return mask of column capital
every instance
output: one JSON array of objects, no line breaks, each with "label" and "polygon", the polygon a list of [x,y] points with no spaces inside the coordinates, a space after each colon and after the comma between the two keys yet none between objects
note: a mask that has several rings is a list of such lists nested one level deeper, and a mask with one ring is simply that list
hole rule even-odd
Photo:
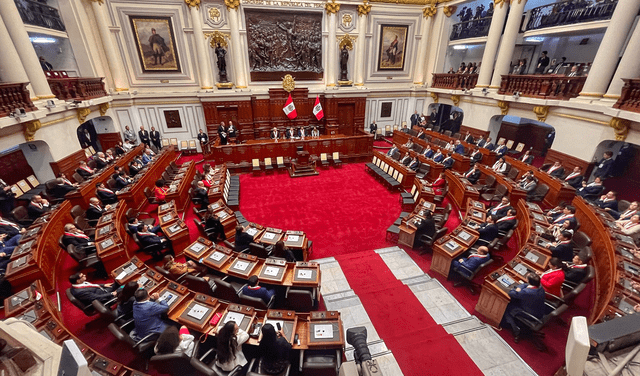
[{"label": "column capital", "polygon": [[432,97],[434,103],[439,103],[439,99],[438,94],[434,92],[430,92],[430,96]]},{"label": "column capital", "polygon": [[194,8],[199,9],[201,0],[184,0],[187,6],[191,8],[192,7],[196,7]]},{"label": "column capital", "polygon": [[86,119],[86,118],[91,112],[90,108],[86,107],[84,108],[79,108],[75,111],[77,111],[77,116],[79,123],[80,124],[84,123]]},{"label": "column capital", "polygon": [[543,122],[545,122],[549,112],[549,106],[534,106],[533,111],[534,113],[537,117],[538,121]]},{"label": "column capital", "polygon": [[106,102],[99,105],[99,111],[101,116],[105,116],[105,115],[107,111],[110,107],[110,103],[108,102]]},{"label": "column capital", "polygon": [[451,6],[447,6],[443,7],[443,11],[444,13],[447,17],[451,17],[455,12],[457,10],[457,6],[453,6],[453,5]]},{"label": "column capital", "polygon": [[365,16],[365,17],[370,13],[371,9],[371,5],[370,5],[368,0],[364,0],[363,4],[358,5],[357,9],[359,17],[360,16]]},{"label": "column capital", "polygon": [[224,2],[228,10],[234,9],[236,10],[238,9],[240,4],[240,0],[225,0]]},{"label": "column capital", "polygon": [[434,5],[431,5],[424,8],[423,9],[423,17],[426,18],[434,17],[436,15],[437,11],[438,7],[437,9]]},{"label": "column capital", "polygon": [[99,4],[97,5],[102,5],[104,2],[104,0],[88,0],[91,2]]},{"label": "column capital", "polygon": [[328,15],[329,14],[336,14],[339,10],[341,5],[334,0],[330,1],[332,2],[327,2],[325,5],[325,9]]},{"label": "column capital", "polygon": [[509,4],[511,0],[494,0],[494,3],[495,7],[501,6],[499,7],[502,8],[505,4]]},{"label": "column capital", "polygon": [[613,128],[615,135],[615,139],[619,141],[624,141],[627,137],[629,131],[630,125],[630,121],[626,119],[616,118],[618,117],[614,117],[609,121],[609,126]]},{"label": "column capital", "polygon": [[501,114],[503,115],[507,115],[509,111],[509,102],[503,101],[498,101],[497,105],[501,110]]},{"label": "column capital", "polygon": [[32,141],[35,139],[35,135],[38,129],[39,130],[42,126],[40,120],[34,120],[25,124],[24,135],[26,141]]}]

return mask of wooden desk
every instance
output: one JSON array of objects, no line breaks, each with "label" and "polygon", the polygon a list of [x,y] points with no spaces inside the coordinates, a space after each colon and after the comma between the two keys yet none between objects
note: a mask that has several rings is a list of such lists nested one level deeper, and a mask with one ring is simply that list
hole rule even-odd
[{"label": "wooden desk", "polygon": [[[428,144],[433,150],[441,149],[444,155],[444,148],[439,145],[418,138],[404,132],[399,131],[394,133],[393,139],[395,143],[403,153],[407,151],[407,148],[403,146],[410,138],[413,143],[425,148]],[[470,158],[463,155],[451,152],[454,163],[452,167],[453,170],[463,173],[469,170],[470,166]],[[432,167],[439,164],[429,159],[423,157],[419,159],[425,163],[429,163]],[[415,151],[411,150],[410,154],[413,155],[417,154]]]},{"label": "wooden desk", "polygon": [[[498,158],[498,155],[494,152],[484,148],[478,148],[483,155],[482,163],[488,165],[493,165]],[[456,140],[455,138],[436,132],[428,130],[423,130],[425,134],[433,140],[439,140],[447,143],[452,140]],[[476,145],[467,143],[463,140],[460,140],[462,145],[465,147],[465,152],[469,153],[473,148],[477,147]],[[417,127],[413,128],[417,130],[418,132]]]},{"label": "wooden desk", "polygon": [[570,202],[575,195],[575,188],[566,183],[562,180],[558,179],[535,167],[526,164],[518,159],[512,158],[508,156],[505,156],[505,160],[512,165],[512,168],[516,168],[520,171],[517,177],[518,180],[525,172],[530,170],[534,172],[534,176],[538,179],[538,184],[546,184],[550,189],[544,199],[544,204],[548,206],[555,207],[561,202]]},{"label": "wooden desk", "polygon": [[118,203],[115,207],[104,213],[98,222],[95,234],[97,254],[103,263],[107,272],[111,271],[121,265],[128,260],[134,255],[134,251],[128,246],[131,237],[125,229],[128,223],[126,216],[127,207],[125,203]]},{"label": "wooden desk", "polygon": [[[452,261],[468,250],[468,246],[461,243],[458,238],[450,235],[447,235],[437,240],[433,248],[433,256],[430,270],[439,273],[445,277],[448,277],[450,270]],[[467,234],[470,234],[474,239],[472,243],[479,238],[477,234],[474,235],[471,230],[465,230]]]},{"label": "wooden desk", "polygon": [[170,188],[166,195],[166,201],[174,200],[176,204],[176,208],[179,212],[183,212],[187,207],[190,200],[188,192],[194,178],[196,170],[194,161],[189,161],[182,165],[176,175],[170,183]]},{"label": "wooden desk", "polygon": [[171,242],[173,249],[175,253],[176,257],[182,255],[183,251],[190,243],[190,239],[188,227],[186,225],[180,218],[176,221],[162,226],[161,225],[162,231]]},{"label": "wooden desk", "polygon": [[139,211],[147,204],[147,200],[143,190],[148,186],[152,190],[157,180],[161,178],[162,174],[170,163],[176,159],[176,153],[174,148],[169,146],[164,148],[157,154],[155,159],[145,166],[145,169],[138,173],[134,178],[134,182],[120,191],[117,198],[121,201],[124,200],[129,208],[133,208]]},{"label": "wooden desk", "polygon": [[526,199],[527,192],[518,187],[517,183],[510,179],[492,170],[490,167],[479,164],[479,168],[482,174],[487,175],[493,175],[496,179],[496,185],[500,184],[505,186],[509,193],[509,199],[512,204],[517,202],[521,199]]},{"label": "wooden desk", "polygon": [[449,189],[449,193],[459,208],[465,208],[468,198],[469,199],[476,201],[479,199],[479,191],[465,178],[460,175],[449,170],[445,171],[445,177],[448,183]]}]

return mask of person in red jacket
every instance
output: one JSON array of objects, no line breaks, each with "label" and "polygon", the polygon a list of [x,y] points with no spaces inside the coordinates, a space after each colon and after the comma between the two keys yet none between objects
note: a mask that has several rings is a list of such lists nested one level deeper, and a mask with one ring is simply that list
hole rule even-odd
[{"label": "person in red jacket", "polygon": [[440,173],[439,177],[432,183],[430,185],[433,189],[435,194],[437,195],[441,195],[446,184],[445,175],[444,173]]},{"label": "person in red jacket", "polygon": [[157,201],[160,202],[164,202],[166,197],[167,190],[164,187],[164,181],[162,180],[157,180],[155,184],[154,191],[154,195]]},{"label": "person in red jacket", "polygon": [[555,257],[550,260],[549,265],[549,270],[548,270],[541,274],[541,284],[544,288],[546,292],[554,295],[558,297],[562,297],[562,291],[561,286],[565,279],[564,265],[560,259]]}]

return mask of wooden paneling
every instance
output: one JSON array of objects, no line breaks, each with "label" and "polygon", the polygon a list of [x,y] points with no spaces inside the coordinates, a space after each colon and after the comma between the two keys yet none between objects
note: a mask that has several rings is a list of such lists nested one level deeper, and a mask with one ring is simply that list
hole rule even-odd
[{"label": "wooden paneling", "polygon": [[494,141],[497,145],[497,140],[503,137],[507,140],[514,140],[514,148],[519,143],[523,143],[525,146],[525,150],[533,147],[533,155],[541,155],[544,150],[546,137],[550,130],[550,128],[542,127],[537,125],[524,123],[522,124],[516,124],[503,121],[497,137]]},{"label": "wooden paneling", "polygon": [[489,131],[483,131],[475,128],[462,125],[460,128],[460,134],[464,136],[468,132],[470,132],[473,137],[477,140],[481,137],[488,137],[490,133]]},{"label": "wooden paneling", "polygon": [[569,173],[577,166],[581,168],[584,174],[589,166],[589,162],[583,160],[561,152],[551,149],[549,149],[545,158],[544,162],[545,164],[549,163],[552,164],[558,160],[563,166],[565,170],[565,174]]},{"label": "wooden paneling", "polygon": [[109,133],[97,134],[98,140],[104,152],[108,149],[113,147],[122,141],[121,136],[121,134],[117,132],[113,133]]},{"label": "wooden paneling", "polygon": [[83,149],[81,149],[58,161],[49,163],[55,175],[58,176],[59,173],[64,172],[67,178],[71,178],[73,174],[78,166],[80,161],[83,161],[87,159]]},{"label": "wooden paneling", "polygon": [[34,174],[33,170],[26,159],[22,150],[18,148],[14,150],[0,155],[0,171],[2,171],[1,177],[8,185],[12,185],[21,180],[25,179],[29,176]]}]

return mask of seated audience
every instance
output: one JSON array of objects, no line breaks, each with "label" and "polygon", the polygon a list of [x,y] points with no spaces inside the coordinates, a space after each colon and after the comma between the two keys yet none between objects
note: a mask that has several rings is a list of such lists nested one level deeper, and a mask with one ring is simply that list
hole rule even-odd
[{"label": "seated audience", "polygon": [[50,205],[48,201],[44,199],[39,195],[34,195],[31,200],[28,206],[27,205],[27,210],[29,218],[34,220],[38,218],[50,210]]},{"label": "seated audience", "polygon": [[527,199],[531,199],[532,198],[537,187],[537,183],[534,177],[532,176],[527,176],[524,181],[522,181],[519,185],[520,188],[526,192],[527,192]]},{"label": "seated audience", "polygon": [[390,148],[386,155],[388,156],[392,156],[399,150],[395,144],[391,149]]},{"label": "seated audience", "polygon": [[502,157],[497,161],[496,161],[492,167],[492,170],[496,172],[501,174],[505,174],[507,170],[508,166],[508,165],[503,157]]},{"label": "seated audience", "polygon": [[406,152],[404,156],[398,161],[405,166],[409,166],[409,163],[410,165],[412,159],[409,153],[410,152]]},{"label": "seated audience", "polygon": [[562,291],[561,287],[565,279],[565,274],[564,270],[565,266],[561,260],[556,257],[552,257],[549,263],[549,269],[542,273],[540,273],[541,280],[541,284],[544,288],[545,292],[549,293],[558,297],[562,297]]},{"label": "seated audience", "polygon": [[180,330],[174,326],[168,326],[159,337],[154,348],[154,352],[159,355],[170,354],[184,354],[190,357],[193,353],[195,345],[194,341],[195,337],[191,334],[186,326],[181,326]]},{"label": "seated audience", "polygon": [[70,223],[65,225],[64,230],[65,231],[63,235],[62,242],[66,249],[69,244],[73,244],[77,248],[81,249],[88,253],[95,253],[95,246],[92,239],[88,236],[81,230],[77,228],[72,224]]},{"label": "seated audience", "polygon": [[633,215],[640,213],[639,209],[639,205],[637,201],[632,201],[634,202],[631,202],[627,210],[621,213],[615,210],[607,210],[608,212],[614,219],[619,220],[626,220],[630,219]]},{"label": "seated audience", "polygon": [[96,194],[97,198],[101,201],[103,205],[107,205],[114,204],[118,202],[117,193],[110,189],[106,187],[103,182],[96,183]]},{"label": "seated audience", "polygon": [[610,151],[605,151],[603,155],[603,159],[601,159],[596,168],[592,176],[602,179],[606,179],[609,175],[614,161],[612,158],[614,154]]},{"label": "seated audience", "polygon": [[616,198],[616,194],[614,191],[610,191],[603,195],[600,198],[594,202],[599,207],[608,211],[612,210],[617,211],[618,209],[618,202]]},{"label": "seated audience", "polygon": [[129,177],[123,169],[124,168],[120,167],[120,171],[117,174],[114,179],[116,183],[116,190],[120,190],[133,183],[133,179]]},{"label": "seated audience", "polygon": [[634,214],[630,219],[626,220],[620,220],[616,221],[616,224],[622,233],[629,236],[638,234],[640,231],[640,214]]},{"label": "seated audience", "polygon": [[224,228],[220,220],[216,214],[214,214],[213,210],[209,209],[207,213],[206,218],[204,223],[205,229],[210,234],[209,239],[215,242],[219,240],[226,240],[226,236]]},{"label": "seated audience", "polygon": [[155,182],[154,192],[154,196],[157,202],[161,204],[161,203],[165,203],[166,195],[168,191],[164,186],[164,181],[160,179]]},{"label": "seated audience", "polygon": [[434,153],[434,152],[428,144],[422,152],[422,156],[423,155],[427,158],[431,159],[433,157]]},{"label": "seated audience", "polygon": [[167,249],[169,250],[171,254],[174,254],[171,242],[166,238],[157,235],[149,230],[149,226],[145,224],[141,224],[138,229],[137,236],[142,248],[149,247],[153,245],[158,245],[153,250],[152,255],[154,259],[159,259],[161,255],[162,250]]},{"label": "seated audience", "polygon": [[498,219],[504,217],[512,207],[510,203],[509,198],[506,196],[502,196],[500,204],[497,205],[488,209],[487,210],[487,215],[493,215],[497,216]]},{"label": "seated audience", "polygon": [[135,160],[131,162],[129,167],[129,171],[132,177],[139,173],[142,169],[143,167],[141,163],[139,161]]},{"label": "seated audience", "polygon": [[249,244],[253,241],[253,237],[245,232],[242,226],[236,226],[235,241],[235,252],[242,252],[249,249]]},{"label": "seated audience", "polygon": [[498,237],[499,233],[498,225],[497,227],[496,222],[498,217],[494,215],[488,215],[485,222],[480,225],[478,229],[479,237],[478,241],[481,243],[488,244]]},{"label": "seated audience", "polygon": [[266,303],[268,303],[275,293],[275,291],[267,289],[267,288],[259,286],[258,282],[258,278],[255,274],[248,279],[248,284],[243,287],[241,291],[244,295],[248,296],[262,299]]},{"label": "seated audience", "polygon": [[448,152],[446,158],[443,159],[441,163],[443,164],[445,169],[450,169],[452,168],[455,161],[452,156],[450,152]]},{"label": "seated audience", "polygon": [[504,140],[500,140],[498,143],[497,147],[494,150],[494,152],[502,157],[503,156],[507,153],[508,149],[509,148],[505,145],[505,141]]},{"label": "seated audience", "polygon": [[472,184],[476,184],[481,176],[481,172],[477,164],[474,164],[463,176]]},{"label": "seated audience", "polygon": [[469,277],[485,262],[490,258],[489,251],[486,246],[481,246],[477,248],[477,253],[471,253],[468,257],[464,258],[460,258],[452,261],[452,269],[459,274],[464,276]]},{"label": "seated audience", "polygon": [[454,144],[453,152],[459,154],[464,155],[465,151],[465,149],[460,140],[456,140]]},{"label": "seated audience", "polygon": [[552,254],[552,257],[556,257],[563,261],[569,261],[573,259],[573,247],[571,244],[572,234],[567,231],[561,233],[560,238],[558,242],[551,243],[546,245],[546,248],[550,250]]},{"label": "seated audience", "polygon": [[551,225],[561,226],[565,220],[569,220],[572,224],[574,229],[577,223],[575,215],[576,208],[570,205],[566,205],[562,210],[561,214],[554,213],[552,216],[548,217]]},{"label": "seated audience", "polygon": [[149,295],[146,289],[139,289],[134,294],[135,300],[133,307],[133,314],[135,329],[130,335],[136,341],[140,341],[148,335],[154,333],[160,334],[168,327],[162,318],[162,315],[166,313],[169,309],[168,303],[161,299],[157,292]]},{"label": "seated audience", "polygon": [[476,164],[482,161],[483,157],[483,155],[478,148],[475,148],[473,152],[470,155],[471,162],[472,164]]},{"label": "seated audience", "polygon": [[557,178],[561,178],[564,174],[564,169],[559,161],[556,161],[554,164],[543,170],[544,171],[548,174],[552,176]]},{"label": "seated audience", "polygon": [[246,359],[242,351],[242,345],[249,340],[249,335],[243,330],[233,321],[228,321],[218,332],[216,338],[217,341],[216,364],[219,368],[226,372],[233,370],[237,365],[242,367],[238,375],[245,375],[249,364]]},{"label": "seated audience", "polygon": [[293,252],[287,247],[285,245],[284,241],[280,240],[275,244],[274,251],[272,257],[286,259],[287,262],[296,262],[297,260]]},{"label": "seated audience", "polygon": [[591,195],[591,196],[600,194],[604,189],[601,178],[600,177],[596,177],[593,182],[587,184],[583,179],[582,183],[582,187],[576,190],[576,194],[582,197],[587,197],[585,196]]},{"label": "seated audience", "polygon": [[532,155],[530,150],[526,150],[525,152],[520,159],[523,162],[527,164],[531,165],[534,160],[534,156]]},{"label": "seated audience", "polygon": [[52,190],[51,194],[57,198],[63,198],[68,193],[76,190],[79,185],[78,183],[73,183],[67,179],[65,173],[60,173],[59,177],[56,181],[56,186]]},{"label": "seated audience", "polygon": [[[137,234],[137,233],[140,229],[140,225],[142,224],[137,217],[133,217],[135,218],[130,218],[127,225],[130,233],[133,234]],[[158,226],[153,226],[149,227],[149,232],[151,232],[157,234],[161,231],[161,226],[157,225]]]},{"label": "seated audience", "polygon": [[411,170],[416,171],[417,171],[420,165],[420,163],[416,154],[411,161],[408,166]]},{"label": "seated audience", "polygon": [[268,374],[278,374],[283,372],[287,367],[289,363],[290,352],[292,347],[285,337],[284,332],[282,328],[276,332],[276,330],[271,324],[267,323],[262,328],[262,335],[258,349],[258,353],[261,360],[261,367],[264,372]]},{"label": "seated audience", "polygon": [[86,180],[92,177],[95,171],[89,167],[88,167],[86,162],[84,161],[79,161],[79,166],[76,170],[76,171],[80,176]]},{"label": "seated audience", "polygon": [[443,190],[446,185],[445,175],[444,173],[440,173],[437,179],[432,183],[427,183],[426,185],[431,187],[436,195],[442,195]]},{"label": "seated audience", "polygon": [[444,154],[442,153],[442,149],[438,149],[438,150],[433,156],[433,161],[439,163],[443,161],[444,159]]},{"label": "seated audience", "polygon": [[573,263],[568,265],[565,270],[565,279],[570,282],[579,283],[587,276],[588,269],[587,268],[587,263],[588,261],[586,256],[584,253],[580,252],[573,257]]},{"label": "seated audience", "polygon": [[70,293],[84,305],[90,305],[95,299],[102,303],[105,303],[114,299],[117,294],[118,285],[114,283],[102,284],[96,284],[87,282],[86,276],[83,272],[73,274],[68,278],[71,284]]},{"label": "seated audience", "polygon": [[516,209],[512,208],[510,208],[505,216],[504,216],[496,221],[496,225],[500,231],[505,232],[509,231],[515,227],[517,221],[516,216]]},{"label": "seated audience", "polygon": [[420,220],[416,225],[415,237],[416,241],[421,239],[423,235],[425,235],[432,238],[436,232],[435,220],[433,219],[431,211],[428,210],[424,212],[424,219]]},{"label": "seated audience", "polygon": [[495,149],[495,145],[490,141],[492,141],[491,137],[487,137],[487,138],[484,145],[480,146],[481,145],[477,145],[480,147],[484,147],[484,148],[489,150],[492,151]]},{"label": "seated audience", "polygon": [[527,273],[527,279],[528,283],[521,284],[509,291],[510,302],[507,307],[502,319],[501,326],[507,326],[511,328],[515,338],[519,338],[521,329],[518,324],[515,318],[520,312],[526,312],[541,320],[544,315],[545,303],[545,290],[541,286],[540,277],[534,273]]},{"label": "seated audience", "polygon": [[197,183],[197,187],[194,191],[194,198],[196,198],[200,200],[201,204],[200,209],[204,210],[208,207],[209,203],[208,191],[203,181],[198,181]]},{"label": "seated audience", "polygon": [[564,182],[577,189],[578,189],[583,186],[582,185],[583,177],[581,174],[581,168],[577,166],[575,167],[574,167],[573,171],[564,178]]},{"label": "seated audience", "polygon": [[473,136],[472,136],[470,132],[467,132],[464,139],[465,142],[471,144],[475,144],[475,140]]},{"label": "seated audience", "polygon": [[145,165],[152,161],[154,159],[151,149],[146,149],[142,157],[142,164]]},{"label": "seated audience", "polygon": [[95,227],[95,226],[100,218],[104,213],[106,211],[110,209],[112,205],[107,205],[103,207],[101,206],[100,201],[97,197],[92,197],[89,201],[89,206],[85,213],[87,221],[91,226]]},{"label": "seated audience", "polygon": [[100,170],[106,167],[108,164],[109,163],[106,158],[104,153],[99,151],[93,159],[96,164],[96,168],[99,170]]},{"label": "seated audience", "polygon": [[[177,262],[172,255],[166,255],[163,259],[164,264],[163,268],[168,271],[172,279],[176,279],[187,273],[189,274],[198,275],[206,272],[207,268],[201,265],[197,264],[193,260],[188,260],[184,263]],[[208,280],[208,277],[203,277],[207,280]]]},{"label": "seated audience", "polygon": [[411,139],[410,137],[404,145],[403,143],[403,146],[409,149],[411,149],[412,148],[414,144],[412,140]]},{"label": "seated audience", "polygon": [[17,246],[23,234],[26,233],[26,229],[19,225],[3,218],[0,218],[0,234],[6,235],[4,242],[6,246]]},{"label": "seated audience", "polygon": [[15,241],[15,244],[7,245],[4,240],[7,238],[7,234],[0,234],[0,275],[5,274],[6,268],[10,261],[11,256],[17,244]]}]

